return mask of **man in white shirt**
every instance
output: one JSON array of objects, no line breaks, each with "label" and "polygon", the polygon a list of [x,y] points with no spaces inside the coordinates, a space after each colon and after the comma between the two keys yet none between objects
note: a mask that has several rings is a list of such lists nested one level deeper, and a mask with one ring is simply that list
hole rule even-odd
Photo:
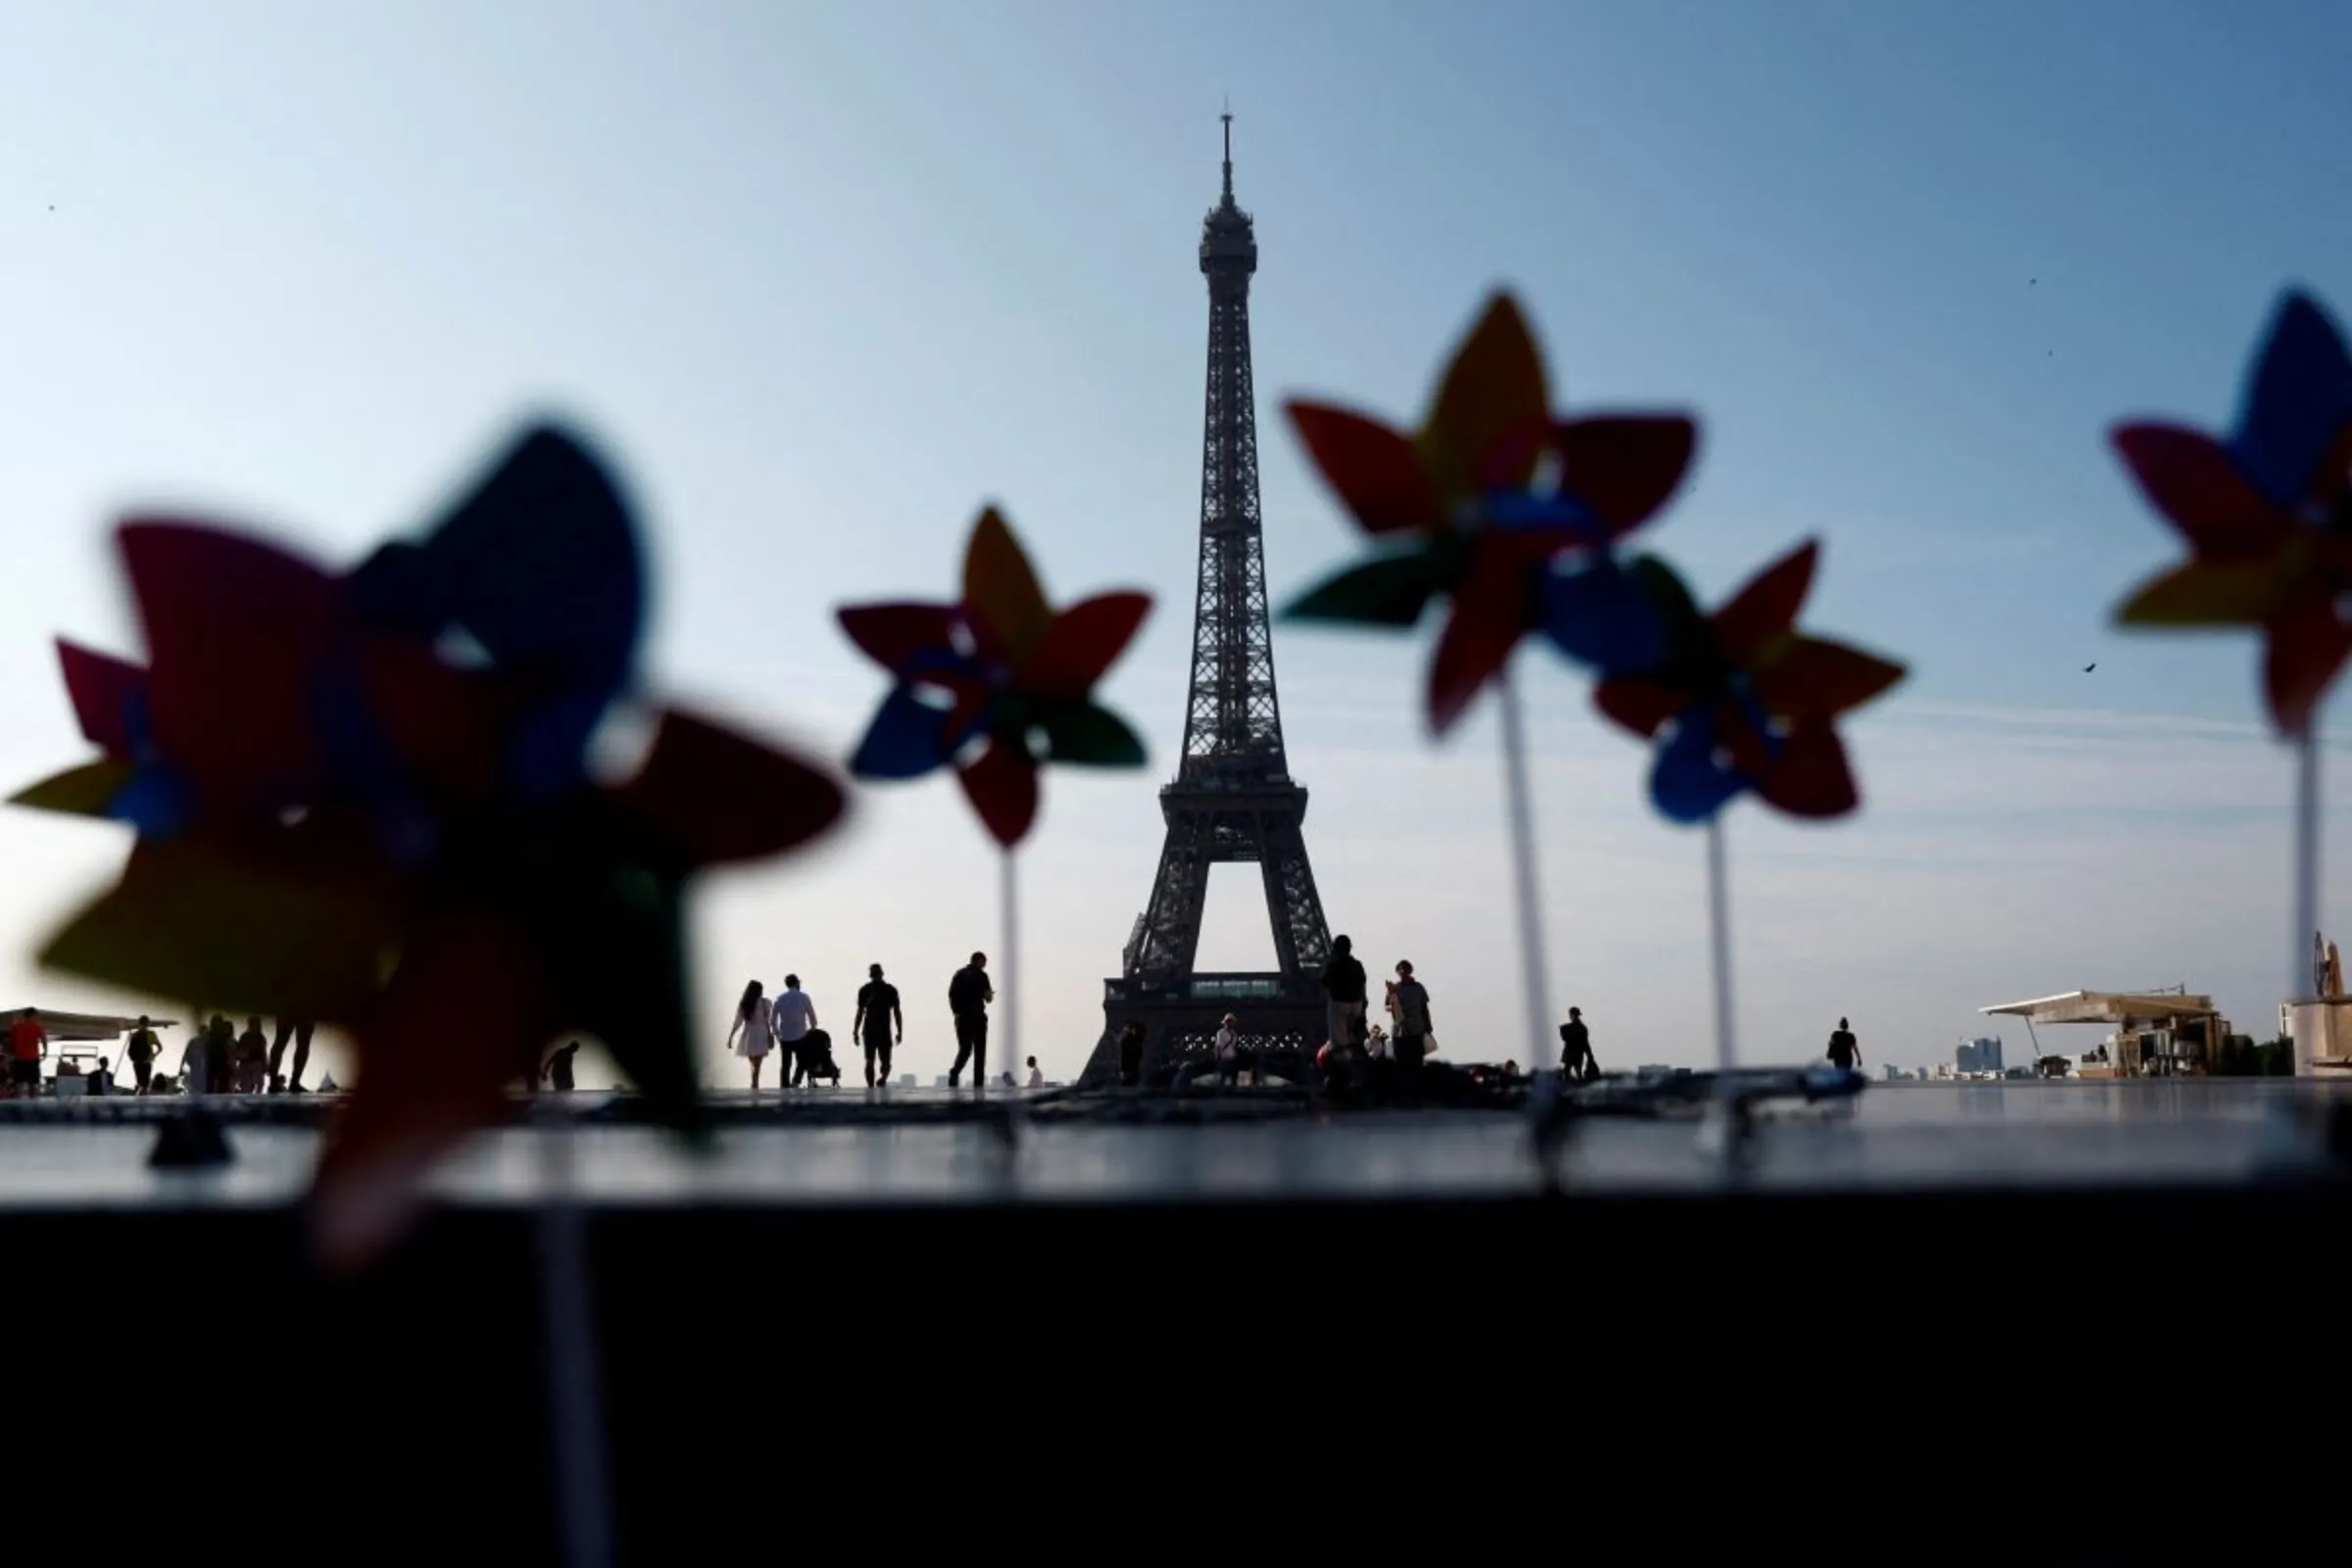
[{"label": "man in white shirt", "polygon": [[786,1053],[784,1075],[791,1086],[801,1086],[808,1063],[805,1059],[802,1044],[818,1023],[811,1000],[801,988],[800,978],[796,974],[785,977],[784,990],[773,1000],[772,1026],[775,1037]]}]

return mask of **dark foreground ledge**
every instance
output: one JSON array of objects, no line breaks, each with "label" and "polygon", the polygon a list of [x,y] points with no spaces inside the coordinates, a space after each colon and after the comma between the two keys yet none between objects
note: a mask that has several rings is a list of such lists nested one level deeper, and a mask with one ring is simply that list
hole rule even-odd
[{"label": "dark foreground ledge", "polygon": [[[1386,1507],[1435,1508],[1433,1486],[1492,1487],[1546,1454],[1580,1467],[1628,1462],[1649,1480],[1829,1454],[1843,1486],[1878,1489],[1872,1466],[1898,1461],[1912,1488],[2005,1445],[2085,1465],[2126,1438],[2135,1453],[2255,1442],[2287,1412],[2339,1411],[2335,1318],[2352,1194],[2332,1183],[2239,1189],[1575,1198],[1449,1203],[603,1209],[589,1220],[622,1562],[697,1562],[740,1555],[743,1541],[855,1501],[893,1508],[892,1530],[998,1529],[1017,1509],[1049,1537],[1092,1508],[1164,1514],[1166,1465],[1204,1445],[1265,1474],[1252,1491],[1308,1504],[1326,1460],[1409,1462],[1416,1488]],[[444,1210],[374,1277],[338,1287],[309,1271],[290,1212],[152,1209],[0,1213],[0,1257],[21,1314],[15,1375],[0,1386],[9,1426],[132,1489],[107,1530],[259,1561],[300,1546],[305,1560],[554,1560],[533,1221],[522,1211]],[[2057,1551],[2073,1535],[2010,1542],[2002,1560],[2127,1560],[2159,1521],[2113,1509],[2072,1516],[2107,1552],[2087,1559]],[[1454,1543],[1525,1530],[1522,1500],[1448,1524]],[[188,1507],[210,1454],[237,1473],[235,1500]],[[1972,1531],[1972,1510],[1936,1504],[1926,1542]],[[1933,1560],[1883,1541],[1872,1561]]]}]

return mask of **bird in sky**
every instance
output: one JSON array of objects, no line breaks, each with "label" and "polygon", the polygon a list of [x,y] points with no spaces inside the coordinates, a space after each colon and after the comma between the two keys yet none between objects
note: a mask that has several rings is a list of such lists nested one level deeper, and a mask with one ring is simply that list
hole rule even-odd
[{"label": "bird in sky", "polygon": [[2083,672],[2087,673],[2096,669],[2096,662],[2083,666]]}]

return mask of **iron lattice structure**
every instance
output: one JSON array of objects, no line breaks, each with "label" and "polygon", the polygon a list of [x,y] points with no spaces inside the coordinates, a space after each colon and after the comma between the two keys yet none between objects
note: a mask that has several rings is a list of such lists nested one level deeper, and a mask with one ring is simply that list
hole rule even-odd
[{"label": "iron lattice structure", "polygon": [[[1291,777],[1282,730],[1265,584],[1249,313],[1250,283],[1258,260],[1251,217],[1234,201],[1230,115],[1226,115],[1222,200],[1204,218],[1199,264],[1208,286],[1209,310],[1196,627],[1184,735],[1177,776],[1159,792],[1166,838],[1150,900],[1126,943],[1122,977],[1105,983],[1106,1031],[1081,1082],[1100,1085],[1116,1075],[1115,1034],[1133,1017],[1148,1024],[1147,1073],[1204,1047],[1227,1011],[1235,1012],[1251,1047],[1284,1061],[1322,1043],[1324,1013],[1319,981],[1331,942],[1302,835],[1308,792]],[[1210,866],[1244,861],[1260,866],[1278,967],[1272,974],[1197,974],[1194,968]]]}]

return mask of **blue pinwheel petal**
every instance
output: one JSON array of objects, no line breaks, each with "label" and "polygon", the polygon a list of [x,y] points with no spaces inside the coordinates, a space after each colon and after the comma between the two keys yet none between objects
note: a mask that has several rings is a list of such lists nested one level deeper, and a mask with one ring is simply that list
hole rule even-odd
[{"label": "blue pinwheel petal", "polygon": [[1655,668],[1666,658],[1667,624],[1652,595],[1614,559],[1603,555],[1576,567],[1555,565],[1543,574],[1541,590],[1541,630],[1565,657],[1606,675],[1630,675]]},{"label": "blue pinwheel petal", "polygon": [[1607,532],[1604,519],[1578,496],[1567,492],[1539,494],[1523,491],[1497,491],[1485,494],[1479,509],[1488,524],[1507,532],[1544,528],[1566,528],[1589,532],[1595,543],[1604,540]]},{"label": "blue pinwheel petal", "polygon": [[2248,384],[2230,449],[2242,471],[2272,503],[2285,508],[2300,501],[2311,484],[2316,468],[2352,416],[2352,357],[2337,326],[2321,306],[2300,292],[2290,292],[2280,301]]},{"label": "blue pinwheel petal", "polygon": [[645,617],[646,578],[637,533],[627,506],[602,465],[584,444],[555,427],[529,429],[478,487],[416,544],[387,546],[353,574],[351,605],[366,622],[380,629],[434,635],[462,628],[498,666],[535,668],[547,674],[553,696],[518,722],[508,759],[510,787],[524,801],[542,800],[573,788],[584,778],[586,746],[610,704],[628,685]]},{"label": "blue pinwheel petal", "polygon": [[956,748],[947,745],[944,732],[947,713],[920,701],[908,687],[895,687],[876,714],[849,766],[855,776],[871,779],[900,780],[918,778],[947,763]]},{"label": "blue pinwheel petal", "polygon": [[171,836],[191,820],[194,810],[194,795],[179,778],[164,767],[152,764],[139,767],[108,803],[109,813],[117,819],[131,824],[143,838],[159,839]]},{"label": "blue pinwheel petal", "polygon": [[1656,752],[1650,782],[1653,803],[1663,815],[1680,823],[1706,822],[1748,785],[1749,780],[1717,760],[1714,725],[1709,711],[1704,707],[1691,709],[1676,720],[1674,731]]}]

